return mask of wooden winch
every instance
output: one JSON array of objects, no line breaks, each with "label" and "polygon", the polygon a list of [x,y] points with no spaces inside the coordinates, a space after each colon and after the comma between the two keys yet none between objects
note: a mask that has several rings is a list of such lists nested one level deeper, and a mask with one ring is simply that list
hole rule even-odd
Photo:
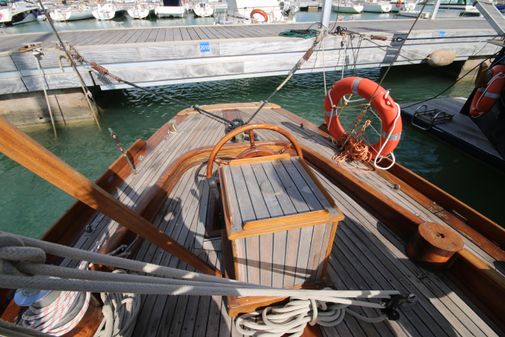
[{"label": "wooden winch", "polygon": [[[220,166],[218,172],[226,229],[223,239],[223,246],[227,246],[231,271],[227,271],[230,276],[240,281],[281,288],[318,288],[324,286],[327,266],[338,224],[344,217],[338,209],[329,195],[303,159],[300,151],[296,157],[286,153],[251,158],[235,159]],[[228,311],[231,316],[252,311],[259,307],[284,300],[277,298],[253,298],[236,297],[228,299]],[[299,145],[295,144],[295,149],[299,149]]]}]

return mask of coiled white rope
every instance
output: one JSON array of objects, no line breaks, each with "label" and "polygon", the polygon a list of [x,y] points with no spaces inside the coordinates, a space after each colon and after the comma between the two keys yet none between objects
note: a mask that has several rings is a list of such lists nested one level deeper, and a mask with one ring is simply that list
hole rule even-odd
[{"label": "coiled white rope", "polygon": [[262,311],[258,311],[240,316],[236,319],[235,324],[237,331],[245,336],[272,337],[290,336],[297,337],[303,334],[307,324],[312,326],[316,324],[327,327],[335,326],[341,323],[347,313],[359,319],[368,323],[378,323],[387,319],[386,315],[380,314],[375,317],[366,317],[348,308],[347,304],[328,303],[320,301],[291,298],[289,302],[282,306],[275,306],[266,308]]},{"label": "coiled white rope", "polygon": [[[140,311],[140,303],[141,305],[140,295],[131,293],[122,294],[116,293],[102,293],[100,295],[104,305],[102,311],[104,318],[94,337],[116,337],[114,336],[128,337],[132,335],[135,325],[136,319]],[[122,270],[114,270],[113,273],[123,274],[126,272]]]}]

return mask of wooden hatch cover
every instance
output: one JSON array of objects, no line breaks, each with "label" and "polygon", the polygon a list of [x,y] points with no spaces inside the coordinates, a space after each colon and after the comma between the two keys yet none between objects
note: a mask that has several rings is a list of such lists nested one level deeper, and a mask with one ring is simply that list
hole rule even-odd
[{"label": "wooden hatch cover", "polygon": [[[295,149],[296,155],[292,155],[287,152],[273,153],[256,157],[235,159],[225,162],[218,168],[218,176],[226,228],[223,238],[223,248],[228,266],[227,275],[241,281],[267,286],[283,288],[319,288],[324,286],[328,260],[338,223],[344,217],[303,159],[299,145],[288,132],[276,126],[264,125],[246,125],[235,130],[228,134],[217,144],[213,152],[216,156],[220,146],[240,132],[249,132],[251,147],[246,153],[255,153],[254,133],[250,131],[258,128],[276,131],[286,136],[290,142],[289,146]],[[228,311],[231,316],[253,311],[260,307],[283,301],[283,298],[228,297]],[[211,155],[209,166],[212,172],[211,162],[216,158]]]}]

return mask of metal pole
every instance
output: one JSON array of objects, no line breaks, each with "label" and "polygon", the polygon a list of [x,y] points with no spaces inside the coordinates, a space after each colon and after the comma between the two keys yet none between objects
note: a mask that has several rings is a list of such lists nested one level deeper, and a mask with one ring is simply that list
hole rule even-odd
[{"label": "metal pole", "polygon": [[51,122],[54,135],[56,137],[58,136],[57,133],[55,122],[53,115],[52,110],[47,92],[49,88],[48,83],[46,79],[45,74],[42,68],[40,60],[43,54],[41,50],[41,49],[36,48],[38,49],[34,49],[33,54],[36,60],[37,66],[38,69],[41,75],[43,84],[43,90]]},{"label": "metal pole", "polygon": [[438,13],[439,8],[441,0],[437,0],[435,3],[431,16],[431,20],[435,20]]},{"label": "metal pole", "polygon": [[331,16],[332,6],[332,0],[324,0],[322,13],[321,16],[321,24],[327,29],[329,28],[330,14]]}]

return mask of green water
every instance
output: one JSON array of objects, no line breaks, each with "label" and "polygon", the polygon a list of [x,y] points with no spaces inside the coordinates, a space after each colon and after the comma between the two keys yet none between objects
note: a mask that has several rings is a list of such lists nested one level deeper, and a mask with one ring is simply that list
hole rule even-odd
[{"label": "green water", "polygon": [[[265,98],[283,78],[281,77],[264,78],[202,83],[187,85],[156,87],[152,95],[138,90],[125,90],[105,93],[103,99],[108,105],[103,109],[102,132],[90,124],[59,129],[59,137],[54,139],[51,130],[46,128],[28,132],[31,136],[91,179],[96,179],[118,155],[106,129],[110,127],[115,130],[127,147],[137,138],[147,138],[183,108],[162,100],[158,93],[174,93],[193,103],[203,104],[258,101]],[[405,125],[402,140],[396,152],[398,161],[463,200],[499,223],[505,224],[502,195],[505,188],[505,174],[462,153],[453,147],[411,128]],[[5,157],[0,157],[0,229],[39,237],[72,203],[72,199]],[[305,74],[295,76],[278,96],[272,101],[317,124],[322,122],[322,103],[324,96],[321,74]],[[384,84],[391,92],[396,101],[401,102],[424,99],[438,92],[450,84],[453,79],[441,76],[431,71],[403,67],[392,71]],[[469,94],[472,84],[468,82],[456,86],[447,95],[464,96]],[[360,71],[358,75],[376,79],[380,76],[378,71]],[[337,73],[330,73],[327,78],[330,84],[337,78]]]}]

